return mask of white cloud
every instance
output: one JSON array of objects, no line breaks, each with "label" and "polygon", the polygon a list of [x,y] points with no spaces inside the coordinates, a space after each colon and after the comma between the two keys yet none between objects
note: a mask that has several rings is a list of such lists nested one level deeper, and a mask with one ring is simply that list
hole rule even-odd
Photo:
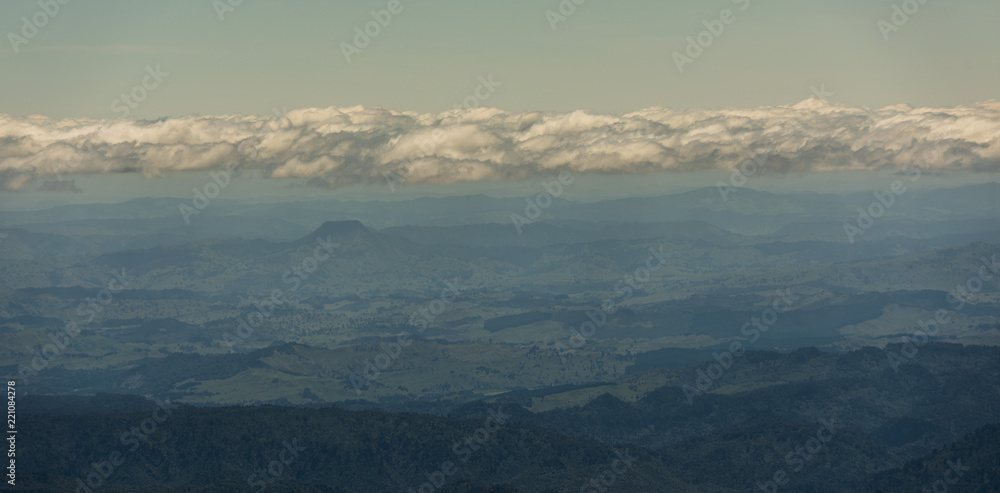
[{"label": "white cloud", "polygon": [[[21,117],[0,116],[0,190],[19,190],[56,175],[138,172],[148,177],[162,176],[174,171],[224,169],[233,159],[272,178],[303,178],[326,187],[382,180],[386,174],[404,175],[409,182],[444,183],[493,179],[514,179],[559,171],[614,173],[731,169],[754,154],[768,154],[765,172],[825,171],[859,169],[903,169],[914,165],[949,171],[996,171],[1000,164],[1000,103],[994,101],[951,108],[912,108],[903,104],[877,109],[842,106],[811,100],[792,106],[710,110],[679,110],[651,108],[620,115],[593,114],[583,111],[568,113],[511,113],[493,108],[458,109],[438,114],[422,114],[377,108],[314,108],[289,111],[285,116],[191,116],[152,121],[73,119],[55,121],[41,116]],[[255,153],[241,152],[250,142],[255,146]]]}]

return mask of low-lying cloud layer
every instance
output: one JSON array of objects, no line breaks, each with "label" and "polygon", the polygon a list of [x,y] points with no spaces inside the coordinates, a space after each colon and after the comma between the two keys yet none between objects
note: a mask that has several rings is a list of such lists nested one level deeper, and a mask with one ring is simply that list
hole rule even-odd
[{"label": "low-lying cloud layer", "polygon": [[951,108],[913,108],[901,105],[875,109],[842,106],[811,100],[792,106],[711,110],[677,110],[652,108],[620,115],[594,114],[582,111],[567,113],[512,113],[490,108],[455,110],[437,115],[361,107],[294,110],[281,117],[251,116],[191,116],[151,121],[72,119],[57,121],[42,117],[0,117],[0,190],[24,190],[40,182],[45,189],[77,188],[52,186],[47,178],[81,174],[136,173],[152,178],[183,170],[223,170],[236,162],[267,177],[308,179],[311,183],[332,188],[349,184],[383,182],[388,178],[415,183],[450,183],[466,181],[518,179],[561,172],[622,174],[735,168],[755,155],[766,173],[844,170],[905,169],[915,165],[937,171],[996,171],[1000,165],[1000,103],[994,101]]}]

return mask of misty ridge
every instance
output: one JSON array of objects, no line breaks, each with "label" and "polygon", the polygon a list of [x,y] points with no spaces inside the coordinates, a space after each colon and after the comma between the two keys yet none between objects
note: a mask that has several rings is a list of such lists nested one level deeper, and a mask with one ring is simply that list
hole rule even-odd
[{"label": "misty ridge", "polygon": [[[389,201],[312,200],[268,203],[229,199],[212,201],[187,223],[178,210],[185,199],[155,198],[4,213],[1,271],[6,284],[0,329],[7,377],[19,381],[20,432],[35,437],[21,452],[19,475],[29,487],[93,491],[277,489],[288,491],[557,491],[614,486],[641,491],[743,491],[749,478],[763,491],[912,491],[913,485],[932,485],[958,459],[963,482],[996,485],[995,437],[999,326],[997,316],[997,184],[911,188],[921,175],[901,173],[870,193],[775,193],[722,185],[677,193],[586,202],[570,200],[574,179],[570,173],[539,181],[538,192],[524,197],[452,196]],[[104,439],[86,447],[74,429],[87,429]],[[68,457],[54,465],[42,459],[49,449]]]}]

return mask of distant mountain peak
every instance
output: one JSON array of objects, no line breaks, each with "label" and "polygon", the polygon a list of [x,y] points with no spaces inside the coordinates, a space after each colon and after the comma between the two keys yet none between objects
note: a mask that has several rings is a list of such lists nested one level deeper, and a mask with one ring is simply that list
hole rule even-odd
[{"label": "distant mountain peak", "polygon": [[310,242],[318,238],[324,239],[328,237],[339,238],[369,233],[371,231],[358,220],[344,220],[340,221],[326,221],[321,226],[311,233],[299,240],[299,242]]},{"label": "distant mountain peak", "polygon": [[830,106],[830,103],[824,100],[817,98],[808,98],[794,105],[793,108],[799,110],[814,110]]},{"label": "distant mountain peak", "polygon": [[358,220],[343,220],[339,221],[325,221],[315,232],[328,232],[332,233],[337,232],[347,232],[368,231],[366,227]]}]

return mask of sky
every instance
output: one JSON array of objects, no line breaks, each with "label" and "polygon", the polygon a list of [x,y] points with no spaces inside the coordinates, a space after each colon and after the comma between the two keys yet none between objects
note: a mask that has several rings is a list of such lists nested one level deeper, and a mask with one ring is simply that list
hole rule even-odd
[{"label": "sky", "polygon": [[[102,0],[45,0],[0,2],[0,205],[34,203],[121,199],[144,195],[186,196],[193,184],[241,159],[244,177],[267,177],[273,194],[362,195],[386,191],[386,176],[410,183],[409,193],[442,193],[442,189],[503,192],[503,182],[534,186],[536,179],[570,171],[620,189],[677,190],[728,181],[748,157],[761,162],[761,173],[782,179],[755,181],[757,188],[860,187],[864,182],[844,171],[876,172],[886,176],[919,163],[934,168],[952,184],[990,180],[1000,164],[1000,106],[997,102],[1000,1],[991,0],[851,0],[824,2],[817,0],[608,1],[592,0],[474,2],[451,0],[336,1],[174,0],[169,2]],[[443,139],[425,145],[436,131]]]},{"label": "sky", "polygon": [[[657,106],[676,108],[747,107],[797,103],[811,96],[810,87],[824,85],[838,103],[876,107],[902,103],[918,106],[953,106],[995,99],[1000,73],[998,61],[1000,4],[992,0],[927,0],[885,39],[878,23],[890,20],[899,0],[731,0],[693,1],[648,0],[563,2],[564,20],[550,21],[545,12],[560,12],[558,0],[477,2],[453,0],[401,0],[401,9],[371,42],[348,62],[340,43],[353,42],[358,28],[373,20],[370,11],[386,10],[389,1],[245,0],[233,9],[216,9],[230,0],[173,0],[166,2],[139,0],[70,0],[15,54],[8,36],[0,54],[0,114],[114,118],[111,101],[140,81],[150,64],[171,75],[129,116],[150,119],[180,115],[269,114],[276,108],[379,106],[403,111],[440,112],[461,103],[477,85],[477,78],[491,74],[503,87],[483,103],[510,111],[591,111],[619,113]],[[729,8],[735,18],[681,74],[672,54],[685,52],[687,36],[695,37]],[[20,34],[24,21],[42,10],[35,1],[0,2],[0,31]]]}]

